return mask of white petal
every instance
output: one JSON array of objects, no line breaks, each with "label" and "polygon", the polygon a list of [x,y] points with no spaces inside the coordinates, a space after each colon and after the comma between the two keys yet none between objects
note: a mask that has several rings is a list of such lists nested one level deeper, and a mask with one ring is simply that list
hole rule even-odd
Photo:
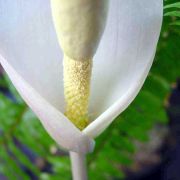
[{"label": "white petal", "polygon": [[56,140],[58,144],[69,150],[79,152],[85,153],[92,150],[93,146],[93,141],[77,129],[59,110],[63,111],[64,105],[61,60],[62,62],[62,53],[60,52],[52,22],[50,8],[48,0],[30,0],[26,1],[18,0],[0,0],[0,61],[15,86],[28,104],[38,116],[46,129],[52,137]]},{"label": "white petal", "polygon": [[102,132],[113,120],[118,115],[130,104],[140,90],[151,66],[153,59],[159,35],[162,22],[163,0],[149,0],[151,1],[143,0],[110,0],[110,10],[107,24],[104,35],[94,61],[93,72],[91,105],[90,110],[91,119],[97,119],[91,123],[83,132],[89,136],[94,138]]},{"label": "white petal", "polygon": [[23,78],[24,77],[19,76],[18,74],[8,62],[0,55],[0,61],[13,83],[21,95],[27,103],[30,106],[40,119],[43,125],[48,132],[57,143],[67,149],[72,151],[85,153],[90,152],[92,151],[94,146],[94,142],[76,128],[64,115],[57,110],[51,105],[34,90]]},{"label": "white petal", "polygon": [[[90,112],[92,119],[98,119],[90,124],[84,131],[88,136],[95,137],[106,128],[119,113],[123,111],[134,98],[142,85],[152,62],[152,57],[156,47],[160,29],[162,17],[162,0],[152,0],[147,2],[147,0],[110,0],[111,5],[108,22],[102,41],[95,58],[93,71],[92,92]],[[62,76],[62,53],[60,52],[51,18],[49,4],[49,0],[30,0],[26,1],[16,0],[13,1],[9,0],[4,1],[0,0],[0,5],[1,9],[0,16],[0,52],[8,62],[4,61],[8,69],[15,69],[17,74],[25,85],[34,90],[36,95],[48,104],[60,117],[57,123],[62,127],[61,121],[66,123],[67,119],[59,112],[56,109],[64,111],[64,102]],[[27,101],[32,101],[27,97],[30,95],[25,92]],[[73,134],[80,133],[76,129]],[[51,125],[56,122],[53,118]],[[70,122],[67,127],[73,126]],[[65,132],[60,134],[63,138]],[[70,140],[74,148],[75,144]],[[44,124],[50,122],[45,122],[41,119]],[[79,135],[81,140],[83,135]],[[69,139],[71,135],[67,135]],[[13,74],[11,78],[14,79]]]}]

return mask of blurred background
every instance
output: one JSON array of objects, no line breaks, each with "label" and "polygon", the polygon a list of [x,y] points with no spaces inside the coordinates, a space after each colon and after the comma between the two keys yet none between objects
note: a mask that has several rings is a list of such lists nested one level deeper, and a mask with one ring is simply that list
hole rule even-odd
[{"label": "blurred background", "polygon": [[[164,16],[164,20],[160,39],[154,63],[147,79],[141,91],[135,100],[126,111],[121,114],[114,122],[97,140],[96,148],[93,154],[88,155],[89,178],[93,180],[147,180],[155,178],[159,180],[180,180],[180,0],[165,0]],[[66,180],[71,180],[70,163],[69,158],[67,153],[58,147],[45,131],[36,117],[20,97],[14,88],[1,67],[0,68],[0,180],[57,180],[61,179]]]}]

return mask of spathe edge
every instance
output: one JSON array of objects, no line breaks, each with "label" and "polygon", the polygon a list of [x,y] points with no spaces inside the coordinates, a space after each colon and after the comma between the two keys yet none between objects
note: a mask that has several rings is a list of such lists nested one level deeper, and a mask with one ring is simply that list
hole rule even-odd
[{"label": "spathe edge", "polygon": [[159,3],[160,7],[159,12],[160,12],[159,17],[160,18],[159,21],[158,27],[159,33],[158,31],[156,41],[154,45],[154,50],[152,50],[152,55],[149,56],[149,60],[147,64],[147,65],[142,72],[137,78],[135,82],[128,88],[126,93],[122,96],[112,105],[98,117],[86,127],[83,131],[84,134],[91,138],[95,138],[101,134],[113,121],[114,119],[128,107],[135,98],[139,92],[143,85],[149,72],[152,65],[154,59],[157,46],[161,30],[163,18],[163,0],[160,0]]},{"label": "spathe edge", "polygon": [[137,95],[142,87],[145,81],[153,62],[154,56],[155,58],[155,53],[156,49],[155,49],[150,61],[147,65],[147,66],[140,76],[136,81],[119,100],[118,100],[95,120],[86,127],[83,131],[84,134],[91,138],[95,138],[101,134],[115,119],[121,113],[130,105]]},{"label": "spathe edge", "polygon": [[40,120],[42,124],[49,134],[57,143],[57,144],[70,151],[81,153],[85,154],[93,151],[95,144],[94,140],[90,138],[82,132],[77,128],[60,112],[48,102],[25,81],[15,70],[1,54],[0,55],[0,62],[12,82],[25,101],[37,116]]}]

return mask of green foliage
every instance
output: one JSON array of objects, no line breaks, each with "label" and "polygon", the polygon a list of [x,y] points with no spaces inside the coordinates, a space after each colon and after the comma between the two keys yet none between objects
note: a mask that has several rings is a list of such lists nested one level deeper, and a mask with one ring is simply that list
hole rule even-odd
[{"label": "green foliage", "polygon": [[180,16],[180,2],[176,2],[172,3],[165,5],[164,10],[165,10],[165,14],[163,15],[173,17],[173,23],[172,21],[171,25],[178,25],[179,27],[180,23],[180,18],[179,20]]},{"label": "green foliage", "polygon": [[[178,38],[180,34],[178,26],[169,26],[169,24],[179,24],[178,18],[179,14],[180,3],[175,3],[175,1],[167,1],[165,8],[165,18],[156,56],[152,69],[141,91],[135,100],[126,111],[121,114],[114,122],[97,140],[96,148],[93,154],[88,155],[88,162],[90,179],[111,179],[116,178],[121,179],[125,176],[121,170],[121,166],[129,166],[133,161],[133,155],[136,151],[135,141],[147,142],[149,138],[148,133],[155,124],[166,124],[168,120],[166,113],[166,105],[167,99],[171,92],[172,88],[172,84],[176,82],[177,78],[180,77],[180,50],[180,42]],[[68,156],[65,152],[58,147],[45,131],[37,118],[22,100],[6,76],[2,76],[0,80],[0,87],[12,93],[8,94],[0,93],[0,174],[4,174],[9,180],[30,179],[55,180],[61,179],[66,180],[71,180],[70,164]]]}]

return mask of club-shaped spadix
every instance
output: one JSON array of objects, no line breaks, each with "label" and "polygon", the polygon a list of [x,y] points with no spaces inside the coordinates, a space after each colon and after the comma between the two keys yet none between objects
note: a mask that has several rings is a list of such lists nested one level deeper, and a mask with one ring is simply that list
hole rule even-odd
[{"label": "club-shaped spadix", "polygon": [[63,114],[65,105],[63,89],[62,52],[59,47],[57,38],[52,19],[50,4],[48,0],[30,0],[26,1],[14,0],[0,0],[0,61],[12,81],[22,96],[28,104],[37,115],[49,133],[56,141],[59,144],[68,150],[85,153],[89,151],[93,148],[93,138],[100,134],[112,121],[118,115],[130,104],[137,94],[141,87],[147,75],[153,60],[160,31],[162,19],[162,0],[153,0],[149,1],[145,0],[111,0],[109,3],[109,10],[105,30],[94,58],[94,63],[92,73],[91,90],[89,114],[91,122],[81,133]]},{"label": "club-shaped spadix", "polygon": [[78,128],[82,130],[89,124],[88,109],[90,90],[91,74],[94,54],[96,52],[105,27],[108,11],[109,0],[74,0],[70,1],[62,0],[51,0],[51,8],[53,19],[54,24],[56,31],[59,43],[63,51],[64,56],[63,60],[64,82],[64,93],[66,104],[66,110],[65,114]]}]

